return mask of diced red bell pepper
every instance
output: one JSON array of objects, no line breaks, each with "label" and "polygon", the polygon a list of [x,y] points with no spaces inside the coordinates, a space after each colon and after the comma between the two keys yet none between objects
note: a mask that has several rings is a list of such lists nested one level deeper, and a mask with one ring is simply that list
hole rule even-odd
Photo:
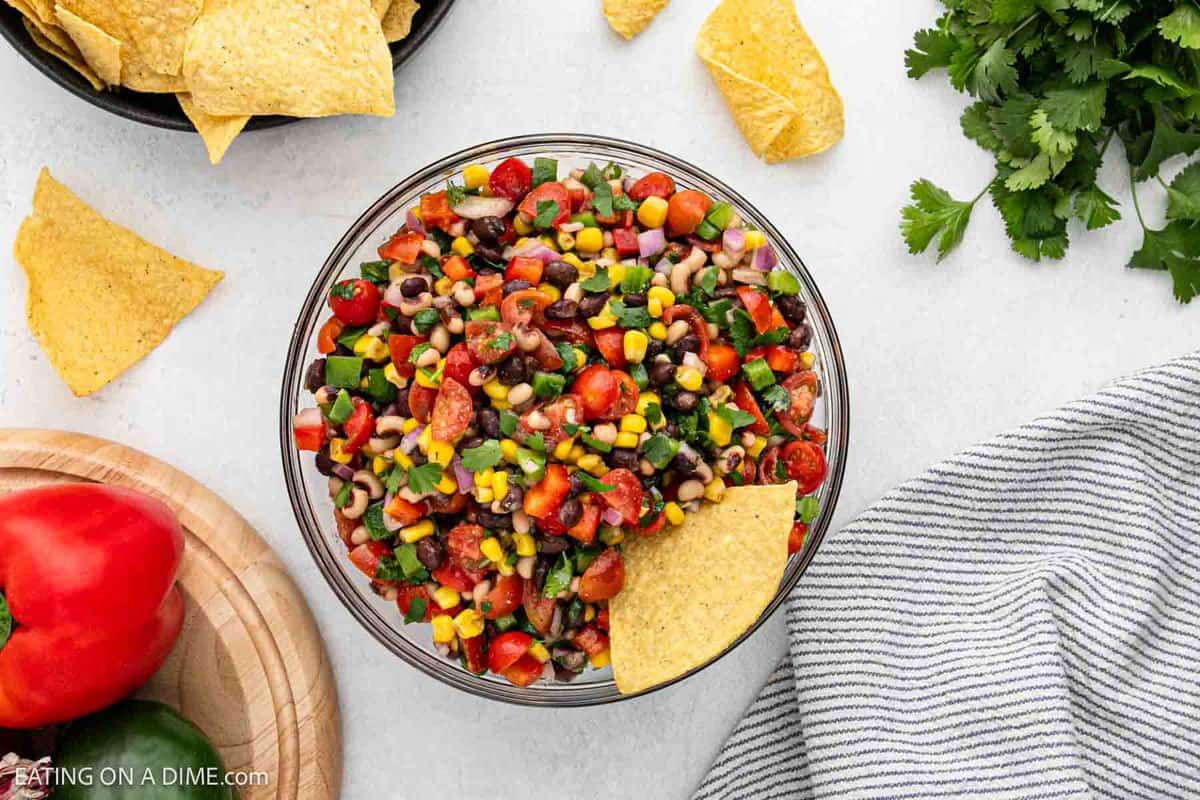
[{"label": "diced red bell pepper", "polygon": [[506,281],[523,280],[534,286],[540,284],[544,268],[543,262],[537,258],[517,256],[510,260],[505,271],[504,277]]},{"label": "diced red bell pepper", "polygon": [[415,232],[408,231],[395,234],[388,242],[378,248],[378,255],[383,259],[410,265],[415,263],[421,252],[421,248],[425,238],[423,235]]},{"label": "diced red bell pepper", "polygon": [[754,348],[747,352],[745,359],[746,363],[761,357],[774,372],[787,373],[795,372],[799,365],[799,356],[797,352],[777,344]]},{"label": "diced red bell pepper", "polygon": [[795,522],[789,535],[787,549],[789,555],[799,552],[803,547],[807,535],[808,527],[805,523],[799,522]]},{"label": "diced red bell pepper", "polygon": [[638,255],[640,251],[637,233],[631,226],[627,228],[614,228],[612,231],[613,241],[619,255],[623,257]]},{"label": "diced red bell pepper", "polygon": [[772,315],[772,307],[769,297],[763,292],[752,286],[739,286],[736,291],[738,296],[754,324],[759,335],[773,328]]},{"label": "diced red bell pepper", "polygon": [[577,524],[567,529],[567,535],[584,544],[591,543],[595,539],[601,516],[601,509],[594,496],[588,494],[580,497],[583,509],[582,516]]},{"label": "diced red bell pepper", "polygon": [[529,649],[533,643],[533,637],[527,633],[520,631],[507,631],[496,636],[491,642],[488,649],[488,665],[490,670],[497,674],[501,674],[507,669],[528,653]]},{"label": "diced red bell pepper", "polygon": [[545,475],[542,480],[526,491],[523,502],[523,508],[526,513],[541,521],[556,520],[556,516],[570,489],[569,475],[564,465],[557,463],[547,465]]},{"label": "diced red bell pepper", "polygon": [[734,387],[734,401],[738,408],[754,416],[756,421],[749,426],[749,430],[756,434],[764,436],[770,434],[770,427],[763,414],[751,390],[745,382],[739,381]]},{"label": "diced red bell pepper", "polygon": [[467,670],[473,674],[482,675],[487,668],[485,649],[485,636],[480,635],[473,637],[459,640],[464,664]]},{"label": "diced red bell pepper", "polygon": [[[710,344],[704,361],[708,368],[708,378],[718,382],[723,382],[736,375],[740,367],[741,361],[736,351],[732,346],[722,343]],[[746,360],[750,360],[749,353]]]},{"label": "diced red bell pepper", "polygon": [[544,669],[543,664],[531,655],[525,655],[512,665],[503,671],[502,675],[517,687],[527,687],[536,681],[542,676]]},{"label": "diced red bell pepper", "polygon": [[375,432],[375,417],[370,404],[356,397],[354,410],[343,426],[346,437],[345,452],[356,453],[364,446]]},{"label": "diced red bell pepper", "polygon": [[595,623],[602,631],[609,632],[609,610],[607,605],[598,611],[595,619]]},{"label": "diced red bell pepper", "polygon": [[610,646],[609,637],[592,622],[584,625],[572,639],[572,644],[585,652],[591,659],[608,650]]},{"label": "diced red bell pepper", "polygon": [[405,526],[414,524],[427,516],[429,511],[427,502],[413,503],[408,501],[396,494],[384,508],[384,512],[397,521],[400,525]]},{"label": "diced red bell pepper", "polygon": [[318,351],[322,354],[328,354],[334,352],[337,348],[337,338],[343,332],[345,324],[335,316],[329,318],[321,327],[318,334],[317,345]]},{"label": "diced red bell pepper", "polygon": [[442,270],[445,276],[454,281],[464,281],[475,277],[476,273],[464,257],[457,255],[451,255],[442,265]]},{"label": "diced red bell pepper", "polygon": [[393,334],[388,337],[388,345],[390,357],[398,375],[405,378],[412,378],[415,374],[416,366],[408,361],[413,349],[419,344],[427,341],[426,337],[406,334]]},{"label": "diced red bell pepper", "polygon": [[318,452],[325,442],[326,432],[326,426],[325,421],[319,409],[309,408],[296,415],[293,421],[293,435],[297,450]]},{"label": "diced red bell pepper", "polygon": [[503,298],[503,289],[504,277],[498,273],[477,276],[474,286],[477,304],[481,306],[495,306],[500,304]]},{"label": "diced red bell pepper", "polygon": [[447,192],[442,191],[436,193],[423,195],[420,202],[420,211],[421,221],[424,226],[438,228],[445,230],[459,220],[458,216],[453,212],[449,204]]},{"label": "diced red bell pepper", "polygon": [[381,559],[391,554],[391,548],[382,542],[376,541],[369,541],[354,548],[349,554],[350,561],[361,571],[370,578],[374,579],[377,567]]}]

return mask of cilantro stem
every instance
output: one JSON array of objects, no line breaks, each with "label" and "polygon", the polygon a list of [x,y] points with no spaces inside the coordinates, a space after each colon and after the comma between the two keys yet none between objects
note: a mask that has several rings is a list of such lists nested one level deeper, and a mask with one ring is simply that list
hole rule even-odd
[{"label": "cilantro stem", "polygon": [[1136,189],[1136,185],[1132,168],[1131,167],[1129,182],[1133,203],[1138,221],[1144,231],[1149,231],[1144,221]]},{"label": "cilantro stem", "polygon": [[1102,160],[1115,134],[1115,128],[1110,128],[1099,152],[1099,158]]}]

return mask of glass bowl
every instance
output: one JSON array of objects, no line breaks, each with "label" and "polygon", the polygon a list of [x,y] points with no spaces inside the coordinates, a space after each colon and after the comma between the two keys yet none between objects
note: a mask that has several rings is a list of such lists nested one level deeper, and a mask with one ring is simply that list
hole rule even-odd
[{"label": "glass bowl", "polygon": [[[587,670],[571,683],[540,682],[524,689],[496,675],[476,676],[434,651],[429,624],[405,625],[395,605],[375,595],[363,575],[350,562],[335,525],[325,477],[314,468],[311,455],[295,450],[291,428],[293,416],[312,400],[303,389],[305,367],[319,355],[315,347],[318,328],[329,315],[325,301],[333,283],[347,277],[358,277],[359,262],[377,259],[376,248],[404,223],[406,209],[416,204],[423,193],[440,190],[469,164],[480,163],[491,168],[508,157],[556,157],[563,172],[589,163],[614,161],[636,176],[656,169],[670,174],[681,187],[695,188],[731,203],[744,219],[765,233],[776,249],[780,262],[799,278],[813,336],[812,348],[823,387],[812,423],[827,430],[828,477],[819,491],[820,513],[811,524],[805,547],[790,559],[775,596],[756,622],[710,664],[746,640],[783,601],[809,565],[830,523],[843,478],[848,443],[849,401],[842,351],[829,312],[808,270],[782,234],[740,194],[699,168],[663,152],[622,140],[571,134],[545,134],[499,140],[455,153],[411,175],[386,193],[367,210],[337,244],[314,281],[295,324],[281,390],[279,429],[285,481],[297,522],[319,570],[352,616],[388,649],[413,666],[447,684],[482,697],[531,706],[571,707],[613,702],[635,696],[618,693],[609,670]],[[670,682],[681,680],[705,667],[707,663]]]}]

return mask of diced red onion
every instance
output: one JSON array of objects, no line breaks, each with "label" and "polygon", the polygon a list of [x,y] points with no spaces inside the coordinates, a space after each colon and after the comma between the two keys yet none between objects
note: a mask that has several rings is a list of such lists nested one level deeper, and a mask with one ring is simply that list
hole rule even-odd
[{"label": "diced red onion", "polygon": [[383,301],[386,305],[398,308],[405,299],[401,289],[400,283],[392,283],[386,289],[383,296]]},{"label": "diced red onion", "polygon": [[409,231],[424,235],[426,232],[422,224],[413,211],[409,209],[406,214],[406,226]]},{"label": "diced red onion", "polygon": [[769,271],[779,263],[774,248],[769,244],[765,244],[755,250],[752,263],[753,267],[761,271]]},{"label": "diced red onion", "polygon": [[663,257],[654,267],[655,272],[663,274],[670,274],[673,265],[669,258]]},{"label": "diced red onion", "polygon": [[459,491],[464,494],[472,493],[474,486],[473,476],[463,466],[460,458],[456,455],[453,459],[452,464]]},{"label": "diced red onion", "polygon": [[420,435],[424,429],[424,425],[420,425],[403,437],[400,445],[400,449],[405,455],[410,454],[418,447],[418,440]]},{"label": "diced red onion", "polygon": [[648,258],[664,250],[667,244],[664,231],[660,227],[642,232],[638,234],[639,253],[641,257]]},{"label": "diced red onion", "polygon": [[620,513],[616,509],[610,508],[606,508],[602,514],[602,518],[608,525],[618,526],[622,523],[623,519]]},{"label": "diced red onion", "polygon": [[581,222],[570,222],[559,226],[559,230],[564,233],[575,233],[582,230],[586,226]]},{"label": "diced red onion", "polygon": [[745,244],[745,234],[741,229],[731,228],[724,231],[722,241],[723,249],[731,256],[736,256],[744,252]]},{"label": "diced red onion", "polygon": [[522,257],[537,258],[541,260],[545,263],[556,261],[560,258],[559,254],[547,247],[538,239],[531,238],[513,251],[513,255]]},{"label": "diced red onion", "polygon": [[682,361],[684,365],[690,366],[698,370],[702,375],[706,375],[707,371],[707,366],[700,356],[692,352],[686,352],[683,357]]},{"label": "diced red onion", "polygon": [[472,220],[484,217],[505,217],[514,207],[513,201],[500,197],[485,197],[474,195],[467,195],[461,203],[452,207],[453,212],[461,217]]},{"label": "diced red onion", "polygon": [[347,465],[343,464],[335,464],[332,468],[331,472],[337,477],[345,481],[351,481],[353,478],[354,470]]},{"label": "diced red onion", "polygon": [[294,428],[301,429],[305,429],[321,427],[324,425],[324,419],[319,408],[307,408],[295,415],[293,422]]}]

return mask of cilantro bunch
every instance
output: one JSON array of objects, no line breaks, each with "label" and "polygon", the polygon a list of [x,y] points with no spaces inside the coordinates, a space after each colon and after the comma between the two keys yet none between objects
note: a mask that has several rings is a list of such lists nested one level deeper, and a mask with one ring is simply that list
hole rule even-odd
[{"label": "cilantro bunch", "polygon": [[[963,133],[995,157],[996,177],[972,200],[960,201],[926,179],[911,186],[913,203],[902,210],[901,231],[912,253],[924,252],[936,238],[939,260],[960,243],[975,205],[987,193],[1001,215],[1014,250],[1032,260],[1063,258],[1069,246],[1069,224],[1075,219],[1087,230],[1099,229],[1121,218],[1116,200],[1097,184],[1097,171],[1113,138],[1120,139],[1130,166],[1132,203],[1145,238],[1128,266],[1169,272],[1177,299],[1185,304],[1200,292],[1200,159],[1189,164],[1169,184],[1159,176],[1160,168],[1170,157],[1193,154],[1200,146],[1200,8],[1194,0],[943,0],[947,10],[932,28],[916,32],[914,47],[906,52],[908,75],[914,79],[944,67],[953,86],[977,99],[960,117]],[[1149,227],[1141,214],[1136,183],[1155,181],[1168,194],[1167,221],[1161,230]]]}]

